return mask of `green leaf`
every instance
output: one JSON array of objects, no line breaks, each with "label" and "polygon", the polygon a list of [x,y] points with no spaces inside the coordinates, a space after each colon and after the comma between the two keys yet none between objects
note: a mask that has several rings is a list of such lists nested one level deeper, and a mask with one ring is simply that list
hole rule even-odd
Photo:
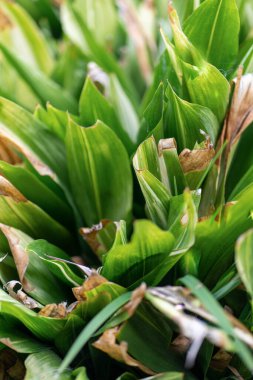
[{"label": "green leaf", "polygon": [[216,322],[228,335],[232,337],[235,343],[235,350],[244,363],[251,372],[253,371],[253,357],[251,351],[238,339],[233,327],[225,313],[222,307],[215,299],[206,287],[198,280],[192,276],[188,275],[181,279],[180,281],[189,288],[194,295],[199,299],[208,312],[212,314],[216,318]]},{"label": "green leaf", "polygon": [[160,158],[162,156],[164,162],[166,175],[168,180],[168,184],[170,191],[171,195],[177,195],[182,194],[185,189],[187,185],[186,179],[181,166],[177,150],[176,140],[172,139],[165,139],[160,141],[158,146]]},{"label": "green leaf", "polygon": [[63,30],[73,43],[79,47],[83,53],[89,57],[89,61],[93,61],[97,63],[101,68],[107,72],[116,74],[122,86],[127,92],[128,95],[135,98],[136,94],[134,89],[127,77],[126,73],[119,65],[116,60],[111,53],[109,54],[105,48],[105,47],[96,41],[91,31],[83,20],[80,12],[75,9],[71,1],[67,0],[61,7],[61,15],[63,27]]},{"label": "green leaf", "polygon": [[90,126],[95,124],[99,120],[103,122],[111,128],[123,143],[129,153],[133,152],[133,143],[130,138],[130,135],[128,131],[129,124],[127,124],[127,129],[125,128],[126,122],[123,126],[120,122],[115,109],[97,88],[90,78],[87,77],[80,99],[79,103],[80,119],[80,123],[84,126]]},{"label": "green leaf", "polygon": [[166,117],[167,121],[168,137],[174,137],[177,143],[179,150],[179,154],[184,148],[193,149],[196,143],[199,143],[206,139],[207,134],[210,138],[211,142],[215,144],[219,129],[219,125],[217,120],[213,113],[206,107],[196,104],[190,103],[179,98],[175,93],[169,84],[166,91],[168,102]]},{"label": "green leaf", "polygon": [[170,6],[169,11],[170,21],[174,37],[175,47],[165,35],[162,30],[162,34],[168,53],[179,81],[183,86],[183,94],[192,102],[209,108],[217,118],[219,123],[221,123],[225,116],[229,99],[230,86],[228,82],[218,69],[204,60],[197,49],[191,43],[183,32],[176,12]]},{"label": "green leaf", "polygon": [[187,88],[189,93],[190,99],[192,102],[209,108],[217,118],[220,124],[222,122],[225,116],[227,109],[229,98],[230,87],[228,82],[224,76],[213,66],[209,64],[203,64],[203,66],[197,69],[193,66],[187,64],[183,64],[183,70]]},{"label": "green leaf", "polygon": [[78,379],[75,377],[74,379],[71,375],[71,370],[66,370],[63,374],[58,374],[57,371],[61,363],[61,359],[52,351],[46,350],[48,351],[43,351],[39,353],[35,353],[28,356],[28,357],[25,361],[26,373],[25,380],[33,380],[35,379],[40,380],[44,380],[45,378],[49,378],[53,380],[65,380]]},{"label": "green leaf", "polygon": [[252,258],[253,252],[253,230],[249,230],[249,231],[242,235],[241,235],[236,244],[236,253],[235,258],[236,266],[238,270],[240,276],[249,294],[253,299],[253,279],[252,275],[253,267],[253,262]]},{"label": "green leaf", "polygon": [[[69,113],[64,111],[62,111],[54,107],[49,103],[46,104],[46,109],[44,109],[41,105],[37,105],[37,106],[34,113],[35,118],[42,122],[45,125],[59,138],[63,141],[65,141],[66,132],[66,128],[68,121]],[[74,118],[73,114],[71,117]]]},{"label": "green leaf", "polygon": [[163,137],[163,124],[164,100],[164,86],[162,81],[155,92],[153,97],[147,106],[143,113],[138,138],[139,143],[147,137],[154,135],[157,142]]},{"label": "green leaf", "polygon": [[[63,283],[70,287],[77,286],[83,283],[83,279],[80,272],[76,272],[80,275],[79,276],[73,271],[67,263],[59,261],[58,259],[61,259],[69,261],[70,259],[68,255],[63,251],[57,247],[51,244],[44,240],[35,240],[28,244],[26,248],[27,253],[33,257],[39,262],[41,260],[47,268],[47,270],[51,272],[55,280],[57,277],[60,286],[63,287]],[[67,293],[65,290],[65,294]]]},{"label": "green leaf", "polygon": [[199,6],[187,20],[184,26],[184,31],[186,35],[193,44],[203,55],[205,59],[220,70],[228,70],[233,64],[238,52],[240,21],[238,9],[235,0],[206,0]]},{"label": "green leaf", "polygon": [[92,336],[102,325],[104,323],[117,311],[125,304],[131,299],[131,292],[123,294],[108,305],[102,310],[88,323],[75,341],[65,357],[58,370],[58,373],[61,374],[65,371],[83,347],[89,340]]},{"label": "green leaf", "polygon": [[10,66],[14,68],[18,74],[20,78],[22,78],[41,102],[44,106],[49,100],[54,106],[63,110],[67,110],[73,113],[76,113],[78,109],[77,101],[66,91],[62,88],[55,82],[47,77],[46,75],[30,66],[24,62],[24,61],[17,57],[10,50],[0,43],[0,49]]},{"label": "green leaf", "polygon": [[[33,241],[30,237],[18,230],[5,226],[1,225],[1,229],[8,240],[17,269],[20,281],[23,287],[24,291],[44,305],[55,303],[60,303],[67,298],[66,297],[70,299],[69,293],[60,281],[48,270],[47,266],[33,250],[29,248],[29,244]],[[43,278],[41,278],[41,273],[43,273]]]},{"label": "green leaf", "polygon": [[0,289],[0,300],[1,314],[6,315],[7,319],[13,318],[16,323],[19,322],[19,326],[24,325],[36,337],[42,340],[52,342],[57,335],[63,328],[66,322],[65,320],[61,319],[56,319],[40,316],[36,313],[23,305],[19,302],[15,300]]},{"label": "green leaf", "polygon": [[236,203],[226,207],[223,212],[224,215],[219,223],[210,218],[197,224],[196,231],[196,241],[193,250],[194,254],[200,257],[199,276],[202,281],[209,287],[213,287],[216,283],[220,276],[225,270],[229,268],[233,261],[234,257],[234,246],[238,237],[249,229],[253,227],[253,222],[251,214],[253,206],[252,202],[253,198],[253,185],[251,185],[238,196]]},{"label": "green leaf", "polygon": [[44,37],[40,30],[35,23],[29,16],[22,7],[17,4],[4,1],[1,1],[0,6],[1,11],[9,20],[11,24],[7,30],[8,32],[7,36],[0,33],[0,39],[6,47],[12,51],[16,55],[34,68],[48,74],[52,71],[53,63],[52,55]]},{"label": "green leaf", "polygon": [[136,143],[138,137],[140,125],[139,124],[138,116],[134,108],[118,79],[115,75],[110,75],[109,86],[109,98],[120,122],[122,127],[129,137],[133,143]]},{"label": "green leaf", "polygon": [[12,143],[16,149],[21,151],[42,175],[48,174],[54,177],[53,171],[64,184],[68,183],[65,160],[65,149],[62,142],[56,137],[40,122],[35,119],[31,114],[15,104],[3,98],[0,98],[0,132],[2,136]]},{"label": "green leaf", "polygon": [[89,227],[103,219],[109,219],[114,220],[127,219],[131,211],[132,201],[132,180],[129,161],[124,147],[112,130],[101,122],[97,122],[93,127],[83,128],[79,126],[70,120],[68,127],[66,140],[69,171],[70,180],[76,203],[85,222]]},{"label": "green leaf", "polygon": [[51,242],[66,248],[67,249],[73,248],[73,239],[69,231],[59,223],[52,218],[38,206],[27,200],[23,196],[20,198],[7,193],[7,195],[0,195],[0,207],[1,211],[0,218],[0,223],[16,228],[34,238],[38,238],[43,237]]},{"label": "green leaf", "polygon": [[37,205],[52,217],[56,219],[57,221],[66,225],[72,228],[74,221],[73,214],[66,200],[64,202],[64,195],[60,187],[48,177],[46,181],[51,183],[52,187],[47,186],[45,179],[46,178],[39,175],[36,175],[24,167],[11,165],[3,161],[0,161],[0,173],[18,189],[27,199]]},{"label": "green leaf", "polygon": [[[175,242],[172,234],[167,231],[163,231],[150,221],[144,220],[135,221],[134,230],[130,243],[114,247],[106,254],[103,268],[102,269],[102,275],[110,280],[114,282],[119,283],[123,286],[128,287],[136,286],[145,280],[150,285],[156,285],[175,263],[177,261],[177,257],[171,258],[170,254],[173,248]],[[165,260],[170,261],[162,272],[159,264]],[[149,273],[153,274],[148,278]]]},{"label": "green leaf", "polygon": [[169,348],[173,333],[171,327],[166,318],[149,304],[142,303],[131,318],[124,323],[117,334],[117,341],[122,342],[127,342],[128,350],[129,354],[156,373],[164,372],[169,370],[174,371],[179,370],[183,364],[181,359]]}]

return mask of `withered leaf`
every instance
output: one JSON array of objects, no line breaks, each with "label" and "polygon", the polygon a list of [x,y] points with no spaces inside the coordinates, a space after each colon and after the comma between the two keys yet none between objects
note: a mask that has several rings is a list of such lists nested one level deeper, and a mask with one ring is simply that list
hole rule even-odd
[{"label": "withered leaf", "polygon": [[98,272],[93,271],[89,277],[85,280],[82,286],[73,288],[72,290],[77,300],[80,301],[86,300],[86,298],[85,293],[95,288],[104,283],[108,282],[109,281],[102,276],[97,273]]},{"label": "withered leaf", "polygon": [[[16,230],[11,227],[8,226],[3,224],[0,224],[0,228],[2,232],[3,232],[7,239],[12,252],[12,253],[16,266],[20,281],[25,291],[31,290],[30,286],[25,278],[25,273],[27,269],[29,262],[29,258],[27,253],[26,253],[24,245],[20,238],[17,234]],[[26,235],[26,242],[28,245],[28,243],[33,240],[31,239]],[[20,230],[18,234],[21,234]]]},{"label": "withered leaf", "polygon": [[23,202],[27,201],[27,200],[20,191],[15,188],[9,181],[2,176],[0,174],[0,195],[2,195],[10,197],[17,202]]},{"label": "withered leaf", "polygon": [[142,283],[138,288],[134,290],[132,294],[131,299],[123,308],[123,311],[128,312],[126,313],[130,316],[129,317],[133,316],[136,310],[142,301],[145,296],[145,295],[147,288],[146,284]]},{"label": "withered leaf", "polygon": [[121,342],[119,345],[117,342],[117,333],[119,332],[119,328],[117,327],[112,329],[106,330],[103,334],[93,345],[96,348],[106,353],[112,358],[129,366],[139,368],[143,372],[150,375],[156,374],[152,370],[145,366],[140,362],[136,360],[127,353],[128,347],[127,342]]},{"label": "withered leaf", "polygon": [[180,163],[185,174],[195,171],[204,171],[208,166],[215,155],[215,151],[212,145],[209,141],[207,141],[204,148],[200,149],[188,150],[190,149],[184,149],[179,156]]},{"label": "withered leaf", "polygon": [[[10,296],[18,301],[30,309],[36,309],[41,307],[41,305],[32,298],[28,296],[25,292],[23,292],[21,283],[17,281],[11,281],[7,283],[4,287],[8,292]],[[15,289],[18,285],[20,288],[16,291]]]},{"label": "withered leaf", "polygon": [[67,307],[65,302],[58,304],[51,304],[47,305],[43,308],[40,310],[39,315],[46,317],[48,317],[62,319],[66,317],[68,313]]},{"label": "withered leaf", "polygon": [[253,122],[253,74],[242,75],[242,68],[240,68],[238,72],[238,77],[234,80],[235,84],[235,87],[230,110],[227,116],[224,127],[226,132],[226,138],[230,145],[237,141],[240,136],[245,129]]}]

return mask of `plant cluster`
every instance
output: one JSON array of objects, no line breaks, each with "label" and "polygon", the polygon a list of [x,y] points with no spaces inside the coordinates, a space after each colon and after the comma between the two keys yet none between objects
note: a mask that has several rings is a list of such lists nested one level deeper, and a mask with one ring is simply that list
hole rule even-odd
[{"label": "plant cluster", "polygon": [[175,0],[168,5],[168,0],[0,0],[0,327],[0,379],[24,380],[184,380],[253,379],[252,299],[253,293],[253,0]]}]

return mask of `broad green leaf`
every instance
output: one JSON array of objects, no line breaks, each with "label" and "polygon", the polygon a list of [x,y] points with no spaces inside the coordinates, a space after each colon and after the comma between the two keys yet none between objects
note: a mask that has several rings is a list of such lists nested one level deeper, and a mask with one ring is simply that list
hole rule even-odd
[{"label": "broad green leaf", "polygon": [[210,218],[197,224],[196,231],[196,241],[192,251],[195,255],[200,257],[199,276],[202,281],[209,287],[213,287],[216,283],[220,276],[225,270],[229,268],[233,261],[234,255],[234,246],[238,237],[249,229],[253,227],[253,222],[251,214],[253,206],[252,202],[253,198],[253,185],[250,185],[239,195],[235,204],[229,205],[225,208],[223,213],[224,215],[219,223]]},{"label": "broad green leaf", "polygon": [[54,106],[63,110],[67,110],[73,113],[77,113],[78,106],[76,100],[66,91],[40,71],[30,66],[17,57],[6,47],[2,44],[0,44],[0,49],[10,66],[14,68],[20,77],[25,81],[32,91],[40,100],[44,106],[49,100]]},{"label": "broad green leaf", "polygon": [[38,314],[24,306],[19,302],[15,300],[0,289],[0,301],[1,313],[8,318],[12,318],[15,322],[25,326],[34,335],[38,338],[42,340],[50,341],[52,342],[56,336],[63,328],[66,322],[65,320],[61,319],[56,319],[40,316]]},{"label": "broad green leaf", "polygon": [[209,109],[200,105],[187,102],[177,96],[170,85],[168,85],[166,92],[168,103],[166,115],[167,123],[167,133],[168,137],[174,137],[177,143],[179,154],[184,148],[193,149],[196,143],[199,143],[205,139],[207,134],[209,136],[212,143],[215,144],[219,129],[219,125],[215,116]]},{"label": "broad green leaf", "polygon": [[123,294],[108,305],[102,310],[88,323],[75,341],[72,345],[60,366],[58,370],[58,374],[62,374],[69,366],[83,347],[100,327],[116,312],[131,299],[131,292]]},{"label": "broad green leaf", "polygon": [[158,180],[155,176],[145,169],[138,169],[135,165],[135,170],[137,177],[139,183],[144,197],[146,202],[147,210],[148,217],[161,228],[167,229],[168,225],[168,212],[171,196],[168,190],[162,182]]},{"label": "broad green leaf", "polygon": [[48,74],[52,71],[53,63],[52,54],[43,35],[33,20],[29,16],[22,7],[17,4],[1,0],[0,5],[0,10],[9,20],[10,24],[7,30],[7,35],[0,32],[0,39],[7,47],[27,64],[36,69]]},{"label": "broad green leaf", "polygon": [[132,197],[132,180],[129,161],[127,154],[123,145],[111,129],[98,121],[93,127],[83,128],[79,126],[70,120],[68,127],[66,139],[68,164],[69,168],[69,175],[73,193],[75,197],[76,203],[85,222],[89,227],[103,219],[119,220],[128,218],[131,211]]},{"label": "broad green leaf", "polygon": [[42,343],[28,335],[28,334],[21,331],[15,323],[11,323],[8,319],[1,315],[0,320],[1,324],[0,325],[0,342],[17,352],[27,354],[39,352],[46,349],[46,346]]},{"label": "broad green leaf", "polygon": [[239,356],[242,360],[247,368],[252,372],[253,368],[253,357],[251,352],[243,342],[239,340],[229,319],[225,313],[222,307],[215,299],[206,287],[198,280],[189,275],[181,279],[181,282],[188,287],[191,291],[201,302],[208,312],[212,314],[215,318],[217,323],[224,331],[229,336],[233,338],[234,342],[234,350]]},{"label": "broad green leaf", "polygon": [[[123,286],[129,287],[135,284],[135,287],[143,281],[145,277],[152,273],[147,283],[150,285],[156,285],[166,273],[155,270],[163,260],[168,260],[175,242],[173,235],[169,232],[163,231],[150,221],[144,220],[135,221],[134,228],[134,232],[129,243],[119,246],[114,247],[106,254],[102,271],[103,276],[114,282],[119,283]],[[165,269],[167,273],[174,263],[171,257],[168,265]],[[146,245],[142,245],[144,241]]]},{"label": "broad green leaf", "polygon": [[42,175],[50,175],[54,177],[53,171],[63,183],[67,183],[67,176],[65,162],[65,151],[62,142],[57,138],[41,123],[34,118],[31,114],[15,104],[3,98],[0,98],[0,135],[12,143],[16,149],[21,151]]},{"label": "broad green leaf", "polygon": [[241,278],[249,294],[253,299],[253,283],[252,279],[253,263],[252,257],[253,253],[253,230],[249,230],[249,231],[242,235],[240,237],[236,245],[236,251],[235,260],[238,271]]},{"label": "broad green leaf", "polygon": [[[98,89],[89,77],[87,77],[79,102],[80,122],[83,126],[90,126],[95,124],[99,120],[103,122],[111,128],[123,143],[129,153],[133,152],[133,143],[131,140],[131,136],[128,129],[131,125],[127,124],[127,130],[126,127],[126,123],[121,124],[120,120],[114,107]],[[120,104],[120,98],[119,101]]]},{"label": "broad green leaf", "polygon": [[219,123],[221,123],[225,116],[229,99],[230,86],[228,82],[224,76],[213,66],[205,63],[202,67],[197,69],[193,66],[183,63],[183,70],[187,88],[189,92],[189,95],[192,102],[209,108],[217,118]]},{"label": "broad green leaf", "polygon": [[[78,379],[78,377],[72,377],[70,369],[61,374],[58,374],[58,368],[61,363],[60,357],[56,355],[53,351],[47,350],[41,351],[43,352],[36,353],[29,355],[25,362],[26,371],[26,375],[24,380],[34,380],[35,378],[38,380],[42,380],[46,378],[49,378],[53,380],[65,380]],[[87,377],[83,377],[84,380],[88,379]]]},{"label": "broad green leaf", "polygon": [[[73,239],[69,231],[59,223],[52,218],[38,206],[27,200],[21,195],[8,193],[5,195],[0,195],[0,206],[1,212],[0,219],[0,223],[16,228],[34,238],[38,238],[42,237],[49,240],[51,242],[66,248],[69,249],[74,244]],[[1,181],[1,188],[4,189],[6,185],[9,190],[6,191],[11,191],[10,184]],[[15,187],[11,190],[16,192]]]},{"label": "broad green leaf", "polygon": [[170,198],[170,193],[167,187],[161,182],[162,176],[162,171],[160,165],[156,143],[153,136],[144,141],[138,148],[133,160],[133,166],[144,197],[146,202],[148,214],[154,223],[165,229],[167,228],[168,210]]},{"label": "broad green leaf", "polygon": [[179,252],[184,252],[190,248],[194,244],[195,240],[195,228],[198,220],[197,213],[197,209],[195,203],[200,195],[192,193],[188,190],[186,190],[183,195],[176,196],[171,198],[169,212],[168,222],[169,230],[174,236],[176,241],[174,251]]},{"label": "broad green leaf", "polygon": [[205,59],[220,70],[228,70],[233,64],[238,52],[238,48],[240,24],[239,13],[235,0],[205,0],[194,12],[187,20],[184,26],[184,31],[186,35],[193,44],[203,55]]},{"label": "broad green leaf", "polygon": [[[210,109],[217,118],[219,123],[223,121],[226,111],[229,99],[230,86],[228,82],[218,69],[203,59],[199,52],[191,43],[183,32],[180,25],[177,14],[173,9],[169,8],[170,21],[174,36],[175,46],[168,39],[162,31],[162,35],[171,61],[179,79],[184,80],[188,92],[188,96],[191,102],[204,106]],[[184,97],[186,94],[184,88]]]},{"label": "broad green leaf", "polygon": [[[54,107],[49,103],[47,103],[46,108],[45,110],[41,105],[37,105],[36,110],[35,108],[34,116],[45,125],[58,137],[62,140],[65,141],[66,129],[67,124],[69,115],[68,112],[63,111],[58,109]],[[75,118],[74,117],[73,114],[71,117]]]},{"label": "broad green leaf", "polygon": [[128,353],[140,362],[152,370],[156,373],[164,372],[168,370],[179,370],[182,364],[180,359],[169,347],[172,337],[172,330],[166,318],[149,304],[142,303],[138,308],[132,317],[127,320],[120,329],[117,335],[117,340],[120,342],[127,341],[128,349]]},{"label": "broad green leaf", "polygon": [[[71,269],[75,268],[74,266],[70,267],[66,262],[62,262],[57,259],[61,259],[69,261],[69,256],[63,251],[57,247],[51,244],[44,240],[34,240],[26,246],[26,250],[28,254],[35,258],[38,262],[42,260],[47,270],[51,272],[55,282],[55,278],[62,288],[64,283],[70,287],[81,285],[83,281],[83,279],[80,272],[74,273],[76,272]],[[66,290],[64,294],[67,294]]]},{"label": "broad green leaf", "polygon": [[[33,241],[30,237],[20,231],[13,228],[1,225],[1,229],[8,240],[17,269],[19,276],[19,278],[25,292],[42,304],[46,305],[54,303],[60,303],[67,298],[70,298],[67,289],[63,287],[63,282],[61,282],[48,270],[47,266],[43,260],[41,260],[34,250],[28,248],[29,244]],[[40,277],[41,273],[43,273],[43,277]]]},{"label": "broad green leaf", "polygon": [[51,216],[59,222],[72,228],[74,223],[73,214],[66,200],[64,202],[64,195],[60,187],[48,177],[47,180],[51,182],[55,190],[49,187],[45,182],[45,177],[37,176],[33,173],[24,167],[11,165],[3,161],[0,161],[0,173],[26,197],[30,201],[37,205]]}]

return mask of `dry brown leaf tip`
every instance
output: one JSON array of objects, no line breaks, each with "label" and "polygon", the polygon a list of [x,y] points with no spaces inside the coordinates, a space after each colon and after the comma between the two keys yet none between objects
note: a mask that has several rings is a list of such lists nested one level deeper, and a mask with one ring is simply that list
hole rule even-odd
[{"label": "dry brown leaf tip", "polygon": [[180,153],[179,157],[180,163],[185,174],[194,171],[202,171],[206,169],[215,155],[215,151],[212,144],[211,145],[209,141],[207,141],[204,148],[202,149],[195,149],[193,150],[185,149]]},{"label": "dry brown leaf tip", "polygon": [[66,317],[68,313],[67,309],[66,305],[67,306],[65,302],[58,304],[51,304],[47,305],[42,309],[40,310],[39,315],[46,317],[56,318],[58,319],[62,319]]},{"label": "dry brown leaf tip", "polygon": [[73,293],[75,297],[78,301],[82,301],[86,300],[86,296],[85,293],[99,286],[104,283],[108,282],[108,280],[102,276],[100,275],[95,271],[91,273],[91,274],[85,281],[82,286],[76,287],[72,289]]},{"label": "dry brown leaf tip", "polygon": [[123,342],[117,343],[117,335],[119,331],[119,327],[114,327],[116,328],[110,329],[105,331],[101,337],[93,344],[94,347],[102,351],[107,354],[112,358],[120,362],[127,364],[129,366],[139,368],[143,372],[150,375],[156,374],[151,369],[145,366],[140,362],[136,360],[128,354],[128,346],[127,342]]},{"label": "dry brown leaf tip", "polygon": [[124,311],[127,312],[130,317],[134,314],[136,310],[142,301],[144,299],[147,288],[146,284],[144,283],[134,290],[132,294],[131,299],[123,308]]}]

